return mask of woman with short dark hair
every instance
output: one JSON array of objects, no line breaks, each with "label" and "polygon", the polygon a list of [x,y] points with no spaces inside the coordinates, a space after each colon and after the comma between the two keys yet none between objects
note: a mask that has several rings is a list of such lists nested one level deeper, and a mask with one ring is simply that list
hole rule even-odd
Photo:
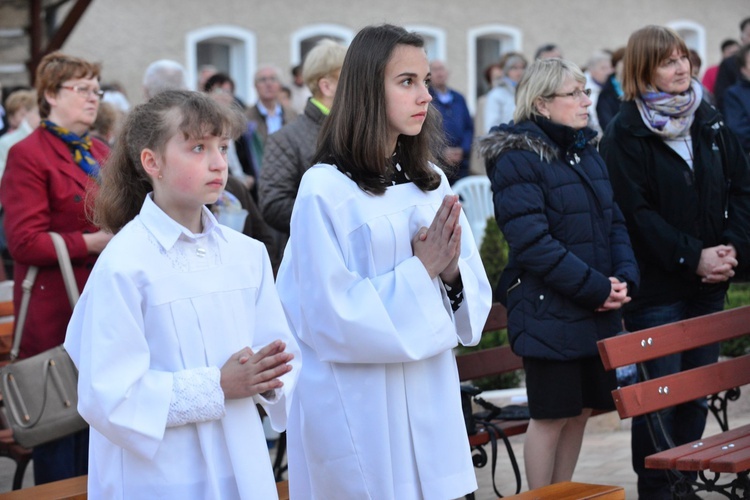
[{"label": "woman with short dark hair", "polygon": [[[729,280],[737,267],[746,268],[750,259],[750,169],[738,141],[725,125],[722,116],[703,99],[703,88],[691,75],[688,47],[674,30],[660,26],[648,26],[632,33],[625,52],[623,78],[624,103],[603,137],[600,149],[609,169],[616,199],[623,211],[642,277],[641,286],[623,313],[627,331],[635,331],[723,310]],[[639,497],[644,498],[671,498],[668,476],[662,471],[644,469],[644,458],[655,452],[644,417],[636,417],[632,426],[633,466],[638,475]],[[703,433],[707,410],[706,399],[684,403],[662,414],[662,420],[676,445],[699,439]],[[720,348],[714,344],[687,352],[653,360],[645,364],[651,377],[656,377],[715,362]]]},{"label": "woman with short dark hair", "polygon": [[[60,233],[66,243],[79,289],[83,289],[96,259],[111,238],[111,234],[100,230],[87,219],[87,207],[98,189],[99,169],[109,150],[103,142],[91,139],[88,132],[96,118],[102,94],[99,82],[100,66],[56,51],[44,57],[37,68],[36,85],[41,124],[34,132],[11,148],[0,188],[0,197],[5,214],[4,222],[9,250],[14,260],[14,304],[18,309],[22,295],[22,284],[30,266],[39,266],[39,272],[32,291],[19,354],[20,359],[30,357],[63,343],[67,325],[72,313],[49,231]],[[73,435],[36,447],[33,451],[35,483],[39,484],[86,474],[88,457],[88,429]]]}]

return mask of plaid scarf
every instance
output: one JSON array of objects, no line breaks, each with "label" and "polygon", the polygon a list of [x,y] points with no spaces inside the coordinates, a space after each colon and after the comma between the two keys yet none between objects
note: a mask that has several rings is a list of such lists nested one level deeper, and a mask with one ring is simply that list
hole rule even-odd
[{"label": "plaid scarf", "polygon": [[690,87],[686,92],[679,94],[668,94],[649,87],[647,92],[636,97],[635,102],[645,125],[653,132],[664,139],[672,139],[687,136],[694,120],[695,112],[700,105],[703,95],[702,87],[698,81],[693,79]]},{"label": "plaid scarf", "polygon": [[99,175],[100,165],[90,152],[92,145],[92,141],[87,131],[82,137],[48,120],[42,120],[40,126],[62,140],[68,146],[72,153],[75,163],[88,175],[99,182]]}]

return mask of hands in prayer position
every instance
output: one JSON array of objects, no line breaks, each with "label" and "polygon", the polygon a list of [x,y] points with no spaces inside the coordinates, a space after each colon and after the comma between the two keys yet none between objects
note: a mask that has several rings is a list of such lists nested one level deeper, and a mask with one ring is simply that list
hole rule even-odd
[{"label": "hands in prayer position", "polygon": [[461,206],[457,195],[446,195],[429,228],[423,227],[418,231],[412,241],[413,254],[418,257],[425,267],[432,279],[439,275],[443,282],[452,285],[459,279],[458,261],[461,248],[461,228],[459,221]]},{"label": "hands in prayer position", "polygon": [[283,383],[279,378],[293,369],[288,363],[294,358],[293,354],[285,352],[286,344],[280,340],[276,340],[255,353],[247,347],[232,355],[221,369],[221,375],[220,384],[226,399],[239,399],[265,393],[282,387]]}]

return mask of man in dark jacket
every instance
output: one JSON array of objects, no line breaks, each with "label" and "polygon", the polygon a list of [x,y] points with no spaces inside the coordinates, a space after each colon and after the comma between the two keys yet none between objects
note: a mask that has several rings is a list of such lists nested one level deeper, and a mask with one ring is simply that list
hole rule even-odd
[{"label": "man in dark jacket", "polygon": [[[718,109],[725,111],[723,98],[725,93],[728,88],[738,81],[740,77],[739,66],[740,68],[740,60],[736,57],[732,56],[724,59],[720,65],[714,87],[714,95]],[[750,43],[750,17],[743,20],[740,24],[740,42],[742,46]]]},{"label": "man in dark jacket", "polygon": [[443,62],[439,60],[433,60],[430,64],[431,78],[431,86],[429,90],[433,98],[432,105],[442,114],[446,143],[446,147],[443,153],[444,159],[450,167],[454,167],[456,171],[449,176],[451,183],[469,174],[469,162],[474,132],[474,124],[464,98],[461,94],[447,86],[449,72]]},{"label": "man in dark jacket", "polygon": [[740,79],[731,87],[727,91],[725,95],[725,116],[727,124],[739,139],[746,153],[750,154],[750,44],[745,44],[737,55],[740,66]]}]

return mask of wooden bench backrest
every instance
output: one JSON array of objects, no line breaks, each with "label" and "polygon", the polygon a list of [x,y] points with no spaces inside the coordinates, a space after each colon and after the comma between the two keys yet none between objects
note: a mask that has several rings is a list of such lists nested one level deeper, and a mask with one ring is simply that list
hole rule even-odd
[{"label": "wooden bench backrest", "polygon": [[[742,336],[750,333],[750,306],[746,306],[622,335],[597,342],[604,366],[609,370],[633,363],[639,363],[659,357]],[[645,381],[617,389],[612,392],[617,410],[622,419],[642,415],[750,383],[750,354],[740,357]]]},{"label": "wooden bench backrest", "polygon": [[612,392],[617,410],[621,418],[627,418],[642,415],[750,383],[750,353],[740,357],[645,381],[632,385],[620,388]]},{"label": "wooden bench backrest", "polygon": [[[512,352],[510,346],[500,346],[460,355],[456,358],[460,381],[467,381],[517,370],[523,368],[522,359]],[[501,303],[494,303],[482,332],[499,330],[507,327],[507,311]]]},{"label": "wooden bench backrest", "polygon": [[638,363],[741,336],[750,333],[750,306],[746,306],[630,333],[599,341],[598,348],[605,368],[609,370],[634,363]]}]

